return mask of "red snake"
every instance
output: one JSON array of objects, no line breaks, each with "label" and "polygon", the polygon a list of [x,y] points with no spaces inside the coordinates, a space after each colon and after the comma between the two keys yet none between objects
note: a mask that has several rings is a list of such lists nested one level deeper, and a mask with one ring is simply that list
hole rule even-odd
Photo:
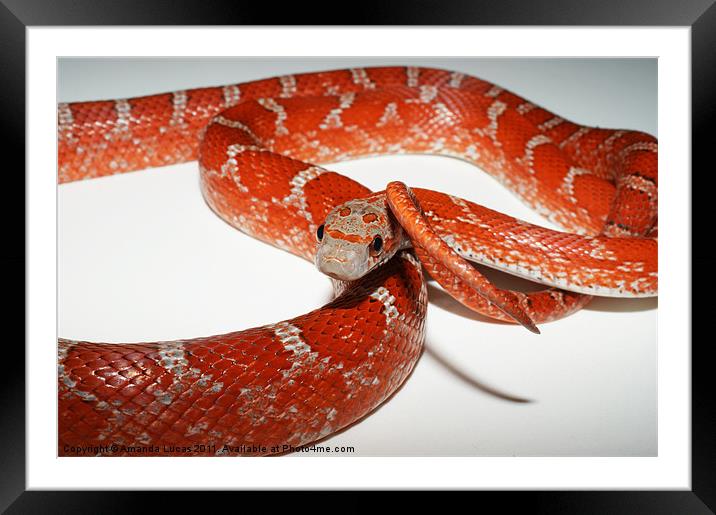
[{"label": "red snake", "polygon": [[[572,123],[494,84],[458,72],[412,67],[383,67],[319,72],[121,100],[71,103],[58,105],[58,174],[61,183],[199,159],[202,192],[209,206],[225,221],[247,234],[309,260],[334,278],[335,300],[303,316],[262,327],[208,337],[149,343],[113,344],[58,340],[58,455],[76,455],[79,448],[97,455],[176,455],[176,449],[186,449],[193,455],[260,455],[277,453],[324,438],[370,413],[399,387],[416,364],[423,344],[427,297],[422,267],[460,302],[481,313],[536,329],[535,324],[563,317],[583,307],[593,295],[637,297],[657,295],[657,140],[638,131],[593,128]],[[372,193],[354,180],[312,164],[395,153],[428,153],[461,158],[482,167],[537,211],[570,232],[547,230],[449,195],[390,182],[385,192]],[[529,294],[495,289],[466,259],[544,283],[550,288]]]}]

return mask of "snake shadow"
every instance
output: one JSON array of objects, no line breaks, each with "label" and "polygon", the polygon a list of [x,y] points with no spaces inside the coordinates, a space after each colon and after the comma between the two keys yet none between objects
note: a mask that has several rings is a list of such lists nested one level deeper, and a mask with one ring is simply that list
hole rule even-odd
[{"label": "snake shadow", "polygon": [[462,370],[456,365],[440,353],[427,341],[424,347],[424,353],[452,374],[459,380],[465,384],[488,395],[497,399],[515,403],[530,403],[535,402],[534,400],[510,394],[475,377]]}]

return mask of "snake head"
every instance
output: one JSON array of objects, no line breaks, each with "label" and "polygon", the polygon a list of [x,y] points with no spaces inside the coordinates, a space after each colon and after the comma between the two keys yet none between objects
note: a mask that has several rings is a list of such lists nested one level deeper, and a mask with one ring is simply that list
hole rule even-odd
[{"label": "snake head", "polygon": [[318,245],[315,261],[317,268],[323,273],[335,279],[350,281],[358,279],[388,260],[409,243],[401,227],[390,212],[383,192],[364,198],[349,201],[334,208],[327,216],[324,224],[318,227],[316,234]]}]

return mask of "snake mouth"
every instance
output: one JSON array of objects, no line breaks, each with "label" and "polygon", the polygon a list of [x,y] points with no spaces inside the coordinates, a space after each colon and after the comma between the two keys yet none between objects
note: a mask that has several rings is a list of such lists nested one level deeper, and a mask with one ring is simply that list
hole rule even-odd
[{"label": "snake mouth", "polygon": [[358,279],[364,275],[362,268],[358,264],[354,256],[349,256],[339,257],[335,255],[330,255],[320,254],[316,260],[316,266],[322,273],[336,279],[344,281],[350,281]]}]

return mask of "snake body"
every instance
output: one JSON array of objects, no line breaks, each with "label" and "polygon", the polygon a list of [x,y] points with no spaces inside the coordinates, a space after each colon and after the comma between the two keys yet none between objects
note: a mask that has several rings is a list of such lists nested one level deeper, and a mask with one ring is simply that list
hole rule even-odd
[{"label": "snake body", "polygon": [[[427,300],[423,268],[457,299],[473,309],[504,321],[512,318],[455,272],[468,271],[459,256],[546,284],[544,292],[504,294],[529,321],[540,323],[565,316],[586,304],[593,295],[637,297],[657,294],[657,143],[654,137],[638,131],[592,128],[570,122],[494,84],[458,72],[414,67],[384,67],[318,72],[120,100],[58,105],[58,172],[61,183],[199,159],[202,192],[210,208],[238,230],[308,260],[321,262],[315,233],[324,227],[331,240],[370,245],[381,213],[405,228],[405,238],[393,257],[347,280],[334,280],[336,296],[332,302],[303,316],[265,326],[221,335],[165,342],[113,344],[58,340],[59,455],[74,455],[77,448],[93,448],[98,455],[174,455],[177,449],[190,449],[192,455],[259,455],[279,453],[326,437],[366,415],[391,395],[411,372],[422,349]],[[540,213],[569,232],[543,229],[448,194],[415,188],[374,193],[353,180],[312,163],[398,153],[427,153],[461,158],[480,166]],[[360,211],[363,226],[347,230],[336,225],[354,212],[355,201],[376,204],[378,212]],[[421,237],[427,230],[439,236],[433,243]]]}]

